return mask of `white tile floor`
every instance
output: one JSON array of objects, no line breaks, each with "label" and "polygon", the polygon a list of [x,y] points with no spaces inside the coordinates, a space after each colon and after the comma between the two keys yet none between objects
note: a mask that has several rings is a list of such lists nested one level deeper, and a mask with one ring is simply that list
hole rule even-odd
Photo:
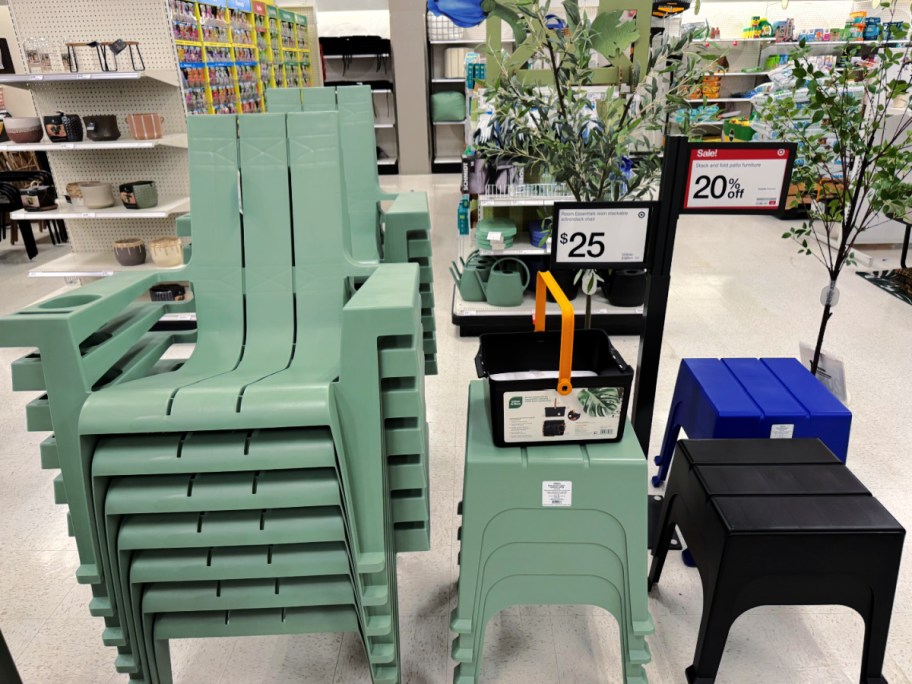
[{"label": "white tile floor", "polygon": [[[820,266],[780,238],[784,224],[765,218],[691,216],[680,221],[652,440],[654,451],[662,432],[679,359],[689,356],[794,356],[800,342],[816,335],[824,275]],[[43,435],[25,433],[23,405],[32,397],[11,394],[7,365],[23,351],[0,349],[0,624],[26,683],[64,682],[74,684],[127,680],[113,672],[114,650],[101,645],[102,621],[88,616],[89,590],[75,583],[76,551],[66,532],[64,510],[52,503],[51,472],[40,470],[37,446]],[[474,375],[475,339],[460,339],[450,321],[451,282],[446,267],[455,251],[455,177],[387,179],[389,187],[430,191],[433,216],[440,374],[427,382],[431,443],[433,551],[399,556],[399,585],[404,682],[415,684],[441,684],[452,679],[448,618],[455,596],[456,565],[455,506],[462,485],[466,384]],[[846,360],[854,421],[849,465],[905,526],[912,526],[912,475],[905,452],[912,440],[912,353],[912,308],[848,272],[841,281],[842,299],[830,327],[826,346]],[[838,684],[858,681],[862,636],[862,619],[843,607],[757,609],[745,615],[734,625],[718,679],[719,684],[786,683]],[[607,614],[581,607],[519,607],[502,612],[487,628],[482,682],[519,684],[589,684],[621,681],[616,626]],[[354,634],[176,642],[172,648],[176,682],[195,684],[273,682],[363,684],[370,680],[360,644]],[[646,668],[651,682],[684,682],[683,669],[691,662],[702,603],[698,574],[672,556],[650,605],[657,629],[650,641],[654,661]],[[896,603],[885,673],[891,684],[912,684],[912,551],[907,552]],[[23,252],[0,249],[0,313],[12,312],[60,286],[58,282],[27,279]],[[630,362],[636,361],[636,340],[620,338],[617,345]],[[42,244],[41,260],[63,252]]]}]

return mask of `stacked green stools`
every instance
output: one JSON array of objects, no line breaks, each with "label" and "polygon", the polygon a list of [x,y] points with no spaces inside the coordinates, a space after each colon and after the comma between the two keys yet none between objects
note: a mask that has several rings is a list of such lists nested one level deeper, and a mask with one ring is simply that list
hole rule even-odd
[{"label": "stacked green stools", "polygon": [[[55,432],[42,445],[42,466],[62,470],[55,484],[55,500],[69,505],[69,522],[82,561],[76,579],[92,586],[91,614],[105,618],[104,643],[117,648],[116,669],[141,682],[171,682],[168,643],[170,639],[344,631],[358,632],[365,644],[373,682],[400,681],[395,553],[429,548],[428,441],[423,390],[425,369],[435,361],[422,322],[421,265],[405,262],[429,258],[427,199],[400,194],[384,212],[375,201],[372,231],[348,201],[362,182],[355,148],[373,126],[368,89],[320,90],[321,110],[189,119],[192,221],[182,221],[179,230],[192,236],[189,264],[175,271],[119,274],[0,320],[0,345],[40,349],[12,365],[14,389],[48,392],[28,406],[28,429]],[[162,281],[188,281],[193,301],[177,304],[149,302],[144,293]],[[193,334],[153,330],[165,312],[196,310],[198,325]],[[196,343],[189,360],[162,359],[172,345]]]},{"label": "stacked green stools", "polygon": [[645,636],[653,631],[646,590],[647,531],[646,460],[629,425],[621,442],[528,447],[498,448],[493,443],[486,381],[473,381],[470,386],[462,519],[458,602],[450,626],[457,635],[451,654],[458,663],[454,681],[458,684],[470,684],[478,680],[486,622],[500,610],[516,604],[583,604],[600,606],[615,616],[619,624],[625,682],[638,684],[646,681],[643,665],[651,660]]}]

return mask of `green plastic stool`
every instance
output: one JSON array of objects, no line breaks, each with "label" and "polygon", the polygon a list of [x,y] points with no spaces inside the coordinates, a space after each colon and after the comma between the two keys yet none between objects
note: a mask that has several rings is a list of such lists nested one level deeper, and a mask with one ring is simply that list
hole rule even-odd
[{"label": "green plastic stool", "polygon": [[[520,604],[589,604],[603,607],[618,619],[626,681],[638,684],[646,680],[642,665],[650,660],[644,637],[655,629],[648,611],[645,576],[647,555],[646,461],[631,429],[619,443],[516,448],[498,448],[493,445],[485,381],[470,382],[467,441],[462,516],[458,605],[452,615],[451,629],[458,634],[452,654],[459,663],[454,681],[463,684],[474,682],[480,664],[485,622],[504,607]],[[543,497],[549,482],[569,483],[573,492],[566,506],[544,506]],[[567,551],[555,555],[555,549]]]}]

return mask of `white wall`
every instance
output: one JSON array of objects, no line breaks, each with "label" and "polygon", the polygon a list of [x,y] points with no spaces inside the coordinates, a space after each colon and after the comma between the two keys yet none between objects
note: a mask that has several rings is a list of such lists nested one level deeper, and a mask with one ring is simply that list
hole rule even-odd
[{"label": "white wall", "polygon": [[[309,0],[306,4],[315,8],[317,15],[317,32],[320,37],[355,35],[378,35],[384,38],[390,37],[388,0]],[[293,9],[302,5],[301,0],[277,0],[277,5]]]},{"label": "white wall", "polygon": [[[35,111],[31,95],[27,89],[10,87],[6,86],[3,90],[6,109],[14,116],[35,116]],[[15,69],[16,73],[25,73],[25,67],[22,61],[19,47],[13,27],[8,5],[0,5],[0,37],[7,40]]]}]

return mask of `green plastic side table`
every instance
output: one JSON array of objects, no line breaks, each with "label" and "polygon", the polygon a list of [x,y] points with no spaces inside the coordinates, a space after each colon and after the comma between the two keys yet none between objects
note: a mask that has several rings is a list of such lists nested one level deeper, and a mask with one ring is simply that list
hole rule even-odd
[{"label": "green plastic side table", "polygon": [[647,464],[631,428],[620,443],[502,448],[493,446],[486,381],[470,382],[462,520],[458,604],[452,615],[451,628],[457,634],[452,655],[458,663],[454,681],[458,684],[474,684],[479,673],[486,622],[498,611],[515,604],[585,604],[599,606],[613,614],[619,623],[625,679],[629,684],[641,684],[646,681],[643,665],[651,660],[644,636],[653,633],[646,589],[647,535]]}]

